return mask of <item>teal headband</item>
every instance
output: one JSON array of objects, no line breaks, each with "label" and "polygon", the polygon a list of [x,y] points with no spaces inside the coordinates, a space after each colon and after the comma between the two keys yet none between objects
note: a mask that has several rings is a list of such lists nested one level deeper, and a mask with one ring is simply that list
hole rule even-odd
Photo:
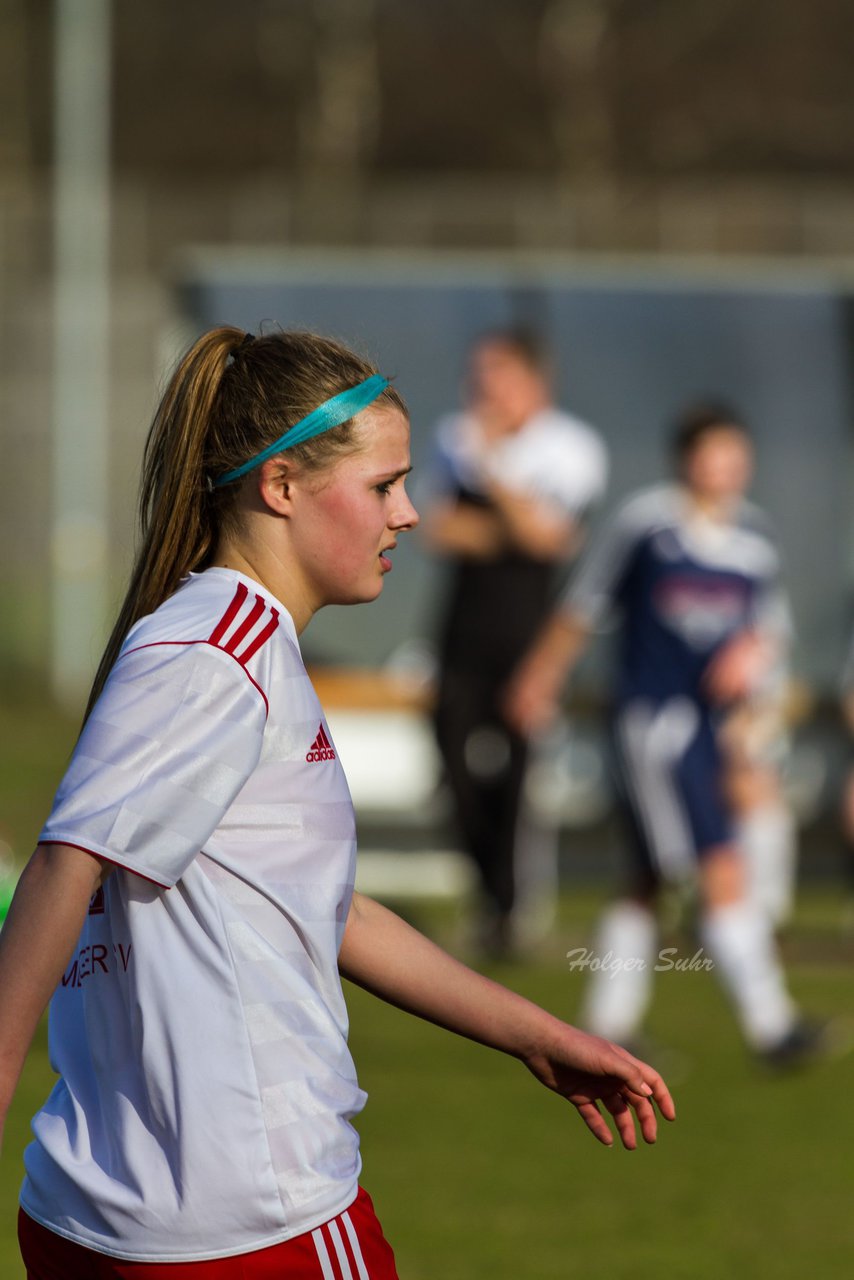
[{"label": "teal headband", "polygon": [[241,477],[278,453],[308,440],[346,422],[377,399],[389,385],[389,380],[376,373],[353,387],[325,401],[253,458],[221,476],[212,482],[214,488],[221,487]]}]

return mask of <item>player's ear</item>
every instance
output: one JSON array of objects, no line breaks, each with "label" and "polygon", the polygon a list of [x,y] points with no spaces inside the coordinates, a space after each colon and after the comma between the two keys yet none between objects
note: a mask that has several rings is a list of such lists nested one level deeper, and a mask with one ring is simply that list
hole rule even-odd
[{"label": "player's ear", "polygon": [[258,493],[263,505],[278,515],[290,516],[293,510],[294,482],[298,472],[292,461],[280,456],[265,461],[259,469],[258,478]]}]

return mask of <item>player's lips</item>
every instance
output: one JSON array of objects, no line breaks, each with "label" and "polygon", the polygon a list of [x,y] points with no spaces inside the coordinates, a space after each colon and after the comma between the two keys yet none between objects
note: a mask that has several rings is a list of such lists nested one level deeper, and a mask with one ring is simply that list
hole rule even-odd
[{"label": "player's lips", "polygon": [[391,544],[380,552],[379,557],[381,566],[384,572],[389,572],[392,568],[392,563],[387,553],[395,549],[396,545],[396,542]]}]

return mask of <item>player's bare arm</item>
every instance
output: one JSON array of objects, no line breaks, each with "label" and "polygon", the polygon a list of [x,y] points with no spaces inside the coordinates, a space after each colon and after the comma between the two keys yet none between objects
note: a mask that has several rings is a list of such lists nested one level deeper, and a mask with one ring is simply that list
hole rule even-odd
[{"label": "player's bare arm", "polygon": [[37,847],[21,876],[0,936],[0,988],[4,992],[0,1021],[0,1132],[38,1022],[72,955],[91,899],[105,877],[104,866],[97,858],[77,848],[60,844],[44,844]]},{"label": "player's bare arm", "polygon": [[656,1141],[657,1123],[653,1100],[664,1117],[672,1120],[676,1113],[669,1093],[658,1072],[609,1042],[586,1034],[566,1024],[523,997],[463,965],[380,904],[356,892],[353,899],[338,960],[342,975],[389,1003],[455,1033],[518,1058],[546,1086],[571,1101],[596,1139],[609,1146],[613,1138],[599,1107],[601,1103],[612,1116],[623,1146],[630,1150],[636,1146],[635,1115],[646,1143]]},{"label": "player's bare arm", "polygon": [[454,501],[442,501],[437,503],[427,512],[422,525],[422,535],[432,550],[440,555],[459,556],[470,559],[485,560],[493,559],[504,549],[505,539],[497,513],[491,509]]},{"label": "player's bare arm", "polygon": [[725,643],[709,662],[703,680],[705,690],[714,701],[722,705],[748,697],[753,693],[777,658],[778,647],[766,633],[754,629],[741,632]]},{"label": "player's bare arm", "polygon": [[556,716],[561,690],[572,669],[584,650],[590,634],[589,627],[580,617],[562,611],[554,613],[508,682],[504,700],[504,712],[509,724],[526,737],[545,730]]},{"label": "player's bare arm", "polygon": [[436,503],[423,520],[422,533],[431,549],[439,554],[486,560],[491,559],[509,550],[514,550],[537,559],[556,561],[568,558],[575,550],[579,528],[571,516],[544,509],[542,503],[493,483],[488,491],[494,505],[488,508],[454,501]]},{"label": "player's bare arm", "polygon": [[493,480],[488,487],[488,494],[494,504],[500,520],[507,546],[539,560],[558,561],[567,559],[577,551],[579,536],[579,526],[572,516],[544,503],[539,499],[515,491]]}]

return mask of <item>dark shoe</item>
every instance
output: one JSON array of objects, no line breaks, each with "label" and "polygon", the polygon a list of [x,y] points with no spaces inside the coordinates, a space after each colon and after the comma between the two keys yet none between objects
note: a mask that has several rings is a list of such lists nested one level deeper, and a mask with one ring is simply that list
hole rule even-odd
[{"label": "dark shoe", "polygon": [[778,1042],[757,1052],[758,1059],[765,1065],[775,1070],[789,1070],[804,1067],[827,1056],[829,1051],[826,1025],[800,1019]]}]

